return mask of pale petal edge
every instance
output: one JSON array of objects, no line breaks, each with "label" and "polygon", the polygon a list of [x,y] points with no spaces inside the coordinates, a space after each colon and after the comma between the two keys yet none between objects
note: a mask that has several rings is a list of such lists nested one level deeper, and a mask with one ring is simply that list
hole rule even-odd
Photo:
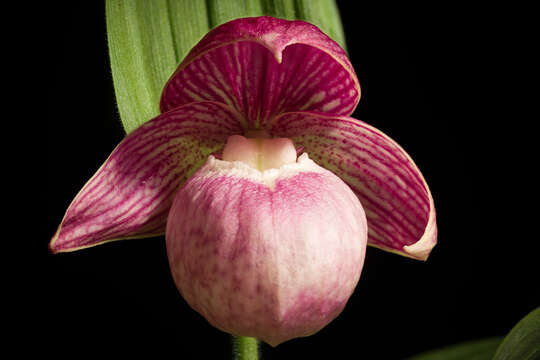
[{"label": "pale petal edge", "polygon": [[428,222],[424,233],[418,241],[411,245],[404,245],[401,251],[379,244],[368,243],[368,246],[374,247],[388,252],[418,260],[426,261],[435,245],[437,244],[437,236],[438,232],[436,222],[436,213],[432,197],[430,192],[430,199],[431,209]]}]

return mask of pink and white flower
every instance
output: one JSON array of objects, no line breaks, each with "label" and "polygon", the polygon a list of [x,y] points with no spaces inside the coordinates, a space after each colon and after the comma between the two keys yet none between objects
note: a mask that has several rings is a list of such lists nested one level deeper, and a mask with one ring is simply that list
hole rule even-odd
[{"label": "pink and white flower", "polygon": [[343,50],[316,27],[306,22],[257,17],[234,20],[212,30],[192,49],[165,86],[160,105],[162,113],[126,136],[74,199],[50,243],[51,252],[72,251],[115,240],[166,235],[168,257],[174,281],[187,302],[217,328],[235,335],[254,336],[274,345],[295,337],[310,335],[321,329],[341,312],[359,280],[367,245],[425,261],[436,242],[437,232],[433,199],[424,178],[408,154],[393,140],[368,124],[350,117],[360,99],[360,86],[353,68]]}]

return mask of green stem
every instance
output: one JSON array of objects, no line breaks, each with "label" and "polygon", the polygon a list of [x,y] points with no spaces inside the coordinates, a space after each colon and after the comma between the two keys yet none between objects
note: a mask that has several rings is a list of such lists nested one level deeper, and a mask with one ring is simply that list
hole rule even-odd
[{"label": "green stem", "polygon": [[239,360],[258,360],[259,356],[258,347],[258,341],[256,338],[239,336],[233,336],[234,355],[235,355],[234,359]]}]

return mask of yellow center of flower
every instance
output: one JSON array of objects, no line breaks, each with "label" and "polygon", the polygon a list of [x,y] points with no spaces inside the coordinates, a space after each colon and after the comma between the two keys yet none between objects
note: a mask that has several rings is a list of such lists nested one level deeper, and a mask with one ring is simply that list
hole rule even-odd
[{"label": "yellow center of flower", "polygon": [[247,137],[239,135],[234,135],[229,137],[225,146],[222,159],[226,161],[241,161],[252,167],[261,171],[273,168],[279,168],[283,165],[296,162],[296,150],[292,141],[287,138],[270,138],[270,135],[263,131],[255,130],[246,132]]}]

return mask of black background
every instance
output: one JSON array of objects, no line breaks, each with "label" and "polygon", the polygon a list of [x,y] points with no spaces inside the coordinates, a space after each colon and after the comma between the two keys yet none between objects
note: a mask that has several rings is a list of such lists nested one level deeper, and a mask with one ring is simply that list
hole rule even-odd
[{"label": "black background", "polygon": [[[521,200],[534,197],[528,190],[530,173],[521,167],[520,157],[509,151],[524,141],[521,114],[514,108],[507,114],[505,105],[516,91],[504,81],[509,76],[500,60],[515,50],[505,46],[491,47],[502,42],[504,22],[491,23],[489,8],[456,3],[432,2],[400,3],[339,1],[350,57],[359,77],[363,92],[361,101],[353,116],[376,126],[401,144],[411,155],[423,173],[434,195],[438,218],[439,242],[427,262],[419,262],[369,248],[360,282],[342,315],[314,336],[289,341],[273,349],[263,344],[263,359],[326,358],[400,359],[422,351],[462,341],[505,334],[519,319],[540,304],[540,296],[534,284],[540,274],[531,247],[536,242],[534,213],[524,209]],[[26,301],[19,315],[20,337],[44,354],[76,358],[81,354],[106,355],[154,354],[154,358],[169,356],[175,359],[230,358],[230,337],[212,327],[186,304],[174,286],[168,267],[164,237],[111,243],[73,253],[50,255],[46,247],[72,198],[124,136],[117,112],[108,61],[103,2],[90,0],[62,7],[58,4],[48,6],[40,17],[40,33],[32,43],[42,51],[31,69],[40,71],[38,80],[45,89],[39,98],[46,101],[46,152],[43,164],[46,182],[40,184],[41,208],[38,236],[26,241],[32,276],[21,279]]]}]

